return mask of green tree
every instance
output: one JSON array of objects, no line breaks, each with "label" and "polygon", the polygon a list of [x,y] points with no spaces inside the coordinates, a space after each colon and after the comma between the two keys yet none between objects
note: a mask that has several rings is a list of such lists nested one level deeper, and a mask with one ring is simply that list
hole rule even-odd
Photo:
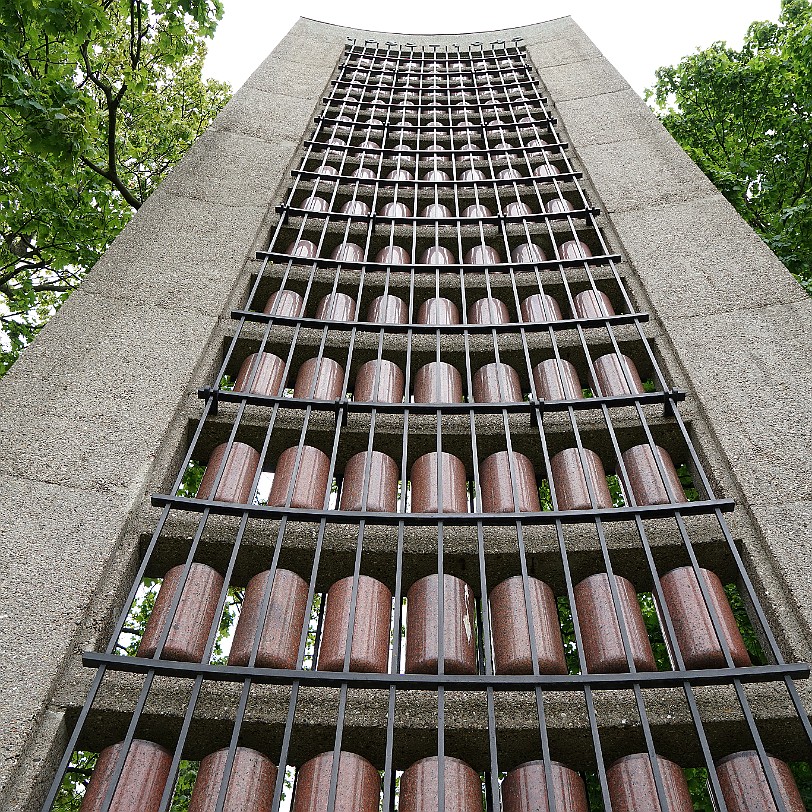
[{"label": "green tree", "polygon": [[136,210],[229,98],[229,85],[201,78],[206,36],[211,36],[222,13],[221,0],[48,0],[0,0],[0,375],[8,368],[19,352],[77,284]]},{"label": "green tree", "polygon": [[812,3],[808,0],[783,0],[779,22],[752,22],[740,51],[719,42],[682,59],[678,65],[657,69],[654,87],[646,91],[646,99],[653,101],[664,125],[702,170],[812,295],[812,100]]}]

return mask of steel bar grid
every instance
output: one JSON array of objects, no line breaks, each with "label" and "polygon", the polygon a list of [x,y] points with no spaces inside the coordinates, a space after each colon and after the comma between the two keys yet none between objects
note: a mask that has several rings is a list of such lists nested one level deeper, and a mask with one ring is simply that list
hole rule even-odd
[{"label": "steel bar grid", "polygon": [[[259,747],[278,767],[272,811],[290,808],[291,791],[282,778],[319,753],[332,752],[326,812],[342,809],[339,755],[357,751],[380,773],[382,809],[394,812],[404,785],[397,779],[418,757],[437,756],[436,809],[448,807],[447,758],[460,758],[478,772],[486,810],[500,810],[503,773],[533,760],[543,763],[548,809],[563,812],[552,773],[568,760],[595,784],[594,808],[613,809],[607,766],[621,754],[646,753],[661,810],[673,809],[658,753],[707,770],[709,794],[718,810],[727,810],[715,763],[733,750],[755,750],[777,811],[790,812],[767,748],[794,762],[808,758],[812,732],[794,681],[809,678],[809,667],[785,661],[723,513],[735,509],[714,484],[678,404],[686,398],[659,361],[656,335],[626,285],[631,272],[613,251],[525,51],[519,42],[455,48],[349,42],[276,212],[267,250],[260,252],[244,307],[232,312],[233,327],[214,381],[198,390],[202,404],[175,482],[151,500],[161,511],[105,651],[83,653],[84,665],[97,669],[45,805],[50,810],[74,752],[123,742],[108,776],[100,812],[109,812],[133,741],[151,734],[173,755],[159,809],[169,810],[181,761],[225,749],[224,777],[233,775],[239,747]],[[278,572],[299,577],[307,595],[291,668],[258,665]],[[200,657],[191,662],[163,655],[199,564],[222,575]],[[714,667],[690,665],[680,624],[661,578],[678,568],[694,577],[719,655]],[[162,578],[172,569],[177,579],[151,656],[120,654],[131,610],[142,599],[144,578]],[[251,580],[263,572],[249,654],[241,665],[213,659],[227,602]],[[588,577],[604,578],[609,594],[601,610],[617,628],[624,661],[611,671],[595,667],[589,639],[597,620],[579,595]],[[709,575],[736,586],[765,657],[755,664],[734,651]],[[527,640],[527,668],[506,674],[496,652],[507,621],[493,590],[518,576],[524,615],[508,618]],[[364,590],[372,577],[390,594],[383,669],[358,667],[353,640],[364,640],[373,624]],[[533,590],[540,581],[551,591],[566,649],[564,670],[543,669]],[[635,655],[639,639],[624,598],[626,585],[656,608],[646,634],[664,651],[653,671]],[[460,623],[452,591],[463,582],[474,665],[461,672],[445,622]],[[319,668],[341,605],[327,593],[346,578],[349,583],[341,668]],[[779,737],[752,699],[761,682],[787,699],[786,736]],[[433,666],[410,667],[421,612],[434,613]],[[231,457],[247,447],[252,455],[239,474],[247,499],[223,495],[235,475]],[[119,690],[126,706],[98,733],[109,693]],[[674,743],[668,709],[681,708],[689,739]],[[170,695],[173,723],[161,734],[154,709]],[[427,578],[437,587],[423,609],[412,589]],[[612,704],[632,714],[622,736],[610,719]],[[186,472],[204,467],[204,487],[192,496]],[[708,690],[726,696],[726,716],[715,714]],[[460,727],[460,695],[471,709],[470,731]],[[223,713],[211,713],[210,691],[222,691]],[[225,779],[211,809],[228,809]],[[495,369],[495,383],[484,397],[482,372]],[[657,481],[661,498],[644,497],[646,482]],[[275,370],[272,385],[262,377],[266,358]],[[575,484],[585,492],[585,503],[571,504]],[[302,502],[300,482],[314,482],[321,477]],[[505,698],[522,710],[514,719]]]}]

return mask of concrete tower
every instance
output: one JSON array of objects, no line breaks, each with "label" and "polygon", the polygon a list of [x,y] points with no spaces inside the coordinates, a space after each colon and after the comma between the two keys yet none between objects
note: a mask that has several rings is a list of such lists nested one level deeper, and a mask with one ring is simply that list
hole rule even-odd
[{"label": "concrete tower", "polygon": [[316,812],[526,810],[693,809],[685,775],[728,811],[804,809],[794,777],[810,755],[808,667],[812,617],[809,299],[571,19],[461,36],[397,36],[300,20],[145,205],[1,384],[0,446],[3,651],[0,792],[4,810],[49,809],[60,785],[87,785],[82,811],[163,811],[191,790],[191,809]]}]

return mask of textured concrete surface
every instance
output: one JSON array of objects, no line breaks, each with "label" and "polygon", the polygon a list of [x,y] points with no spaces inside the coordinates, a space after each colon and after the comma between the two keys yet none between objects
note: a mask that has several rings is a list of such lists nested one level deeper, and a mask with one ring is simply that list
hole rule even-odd
[{"label": "textured concrete surface", "polygon": [[21,755],[41,755],[28,744],[34,729],[43,720],[48,702],[64,666],[65,658],[72,652],[77,629],[118,540],[110,531],[120,526],[131,501],[116,492],[64,486],[36,479],[1,475],[0,484],[4,497],[0,506],[0,589],[3,599],[0,615],[0,641],[7,660],[0,678],[4,697],[2,737],[0,743],[0,767],[8,781],[9,799],[13,799],[13,774]]},{"label": "textured concrete surface", "polygon": [[[574,62],[569,62],[562,64],[549,64],[543,68],[542,78],[549,92],[549,100],[555,102],[588,97],[628,89],[628,84],[612,66],[602,58],[597,56]],[[536,50],[532,45],[527,46],[532,60]]]},{"label": "textured concrete surface", "polygon": [[[682,317],[709,316],[735,311],[745,312],[780,303],[809,302],[807,295],[791,276],[783,265],[722,197],[713,196],[688,202],[653,206],[644,210],[617,212],[611,216],[615,228],[622,233],[626,251],[635,255],[636,271],[651,296],[653,311],[665,321]],[[793,340],[793,345],[804,339],[800,335]],[[720,229],[724,229],[724,239],[719,238]],[[669,274],[663,274],[665,263]]]}]

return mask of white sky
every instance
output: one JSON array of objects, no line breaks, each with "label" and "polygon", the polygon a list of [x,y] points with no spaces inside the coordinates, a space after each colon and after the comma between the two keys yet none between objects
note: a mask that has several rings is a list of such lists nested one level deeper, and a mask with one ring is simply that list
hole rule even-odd
[{"label": "white sky", "polygon": [[675,63],[684,55],[721,39],[738,48],[751,21],[778,18],[781,0],[567,0],[528,2],[504,2],[497,0],[476,3],[453,0],[348,0],[344,3],[322,0],[305,0],[299,3],[282,0],[224,0],[225,13],[209,49],[205,75],[230,82],[235,91],[301,16],[352,27],[407,33],[450,33],[488,30],[534,23],[570,14],[640,95],[652,83],[658,66]]}]

